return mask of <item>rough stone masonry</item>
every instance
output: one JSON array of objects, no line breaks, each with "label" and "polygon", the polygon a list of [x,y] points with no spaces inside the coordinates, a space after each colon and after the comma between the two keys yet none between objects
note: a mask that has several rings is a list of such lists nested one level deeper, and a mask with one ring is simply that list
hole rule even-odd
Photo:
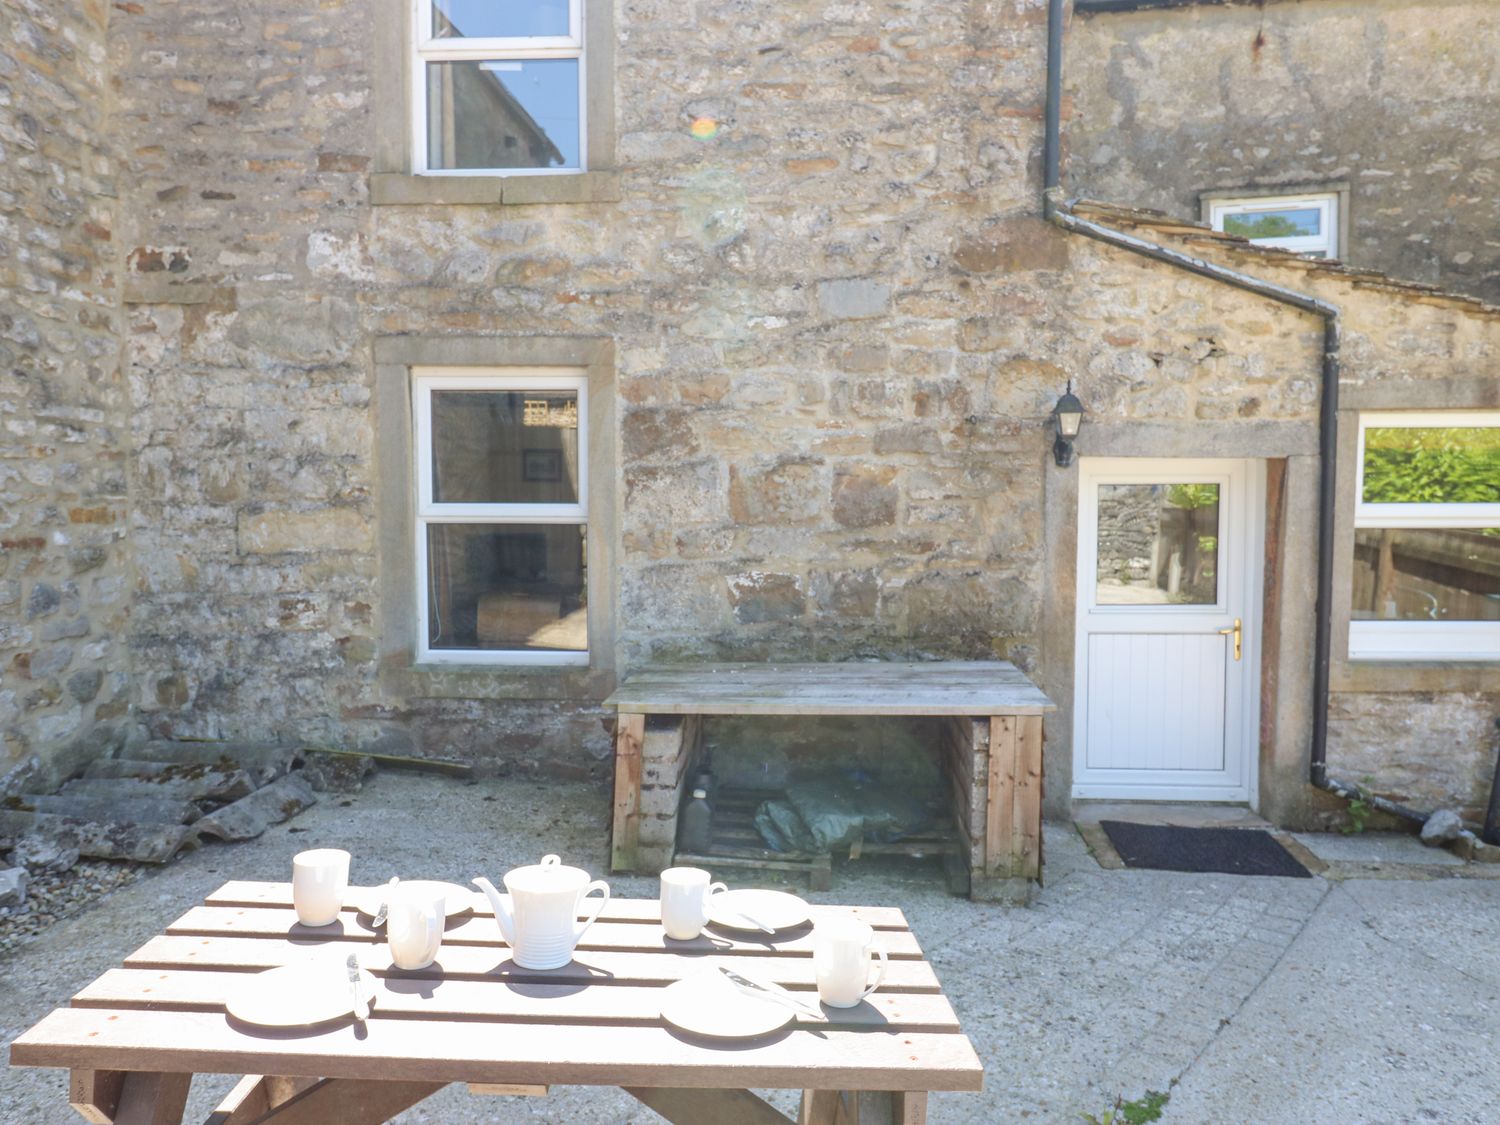
[{"label": "rough stone masonry", "polygon": [[[609,771],[596,686],[569,676],[428,674],[381,650],[395,607],[381,602],[378,505],[390,475],[379,444],[372,343],[376,337],[591,336],[613,342],[616,533],[612,605],[618,670],[651,658],[1003,657],[1017,661],[1059,699],[1071,698],[1070,645],[1055,593],[1074,549],[1048,475],[1046,414],[1071,378],[1096,434],[1139,429],[1306,466],[1314,448],[1319,324],[1284,308],[1063,235],[1040,220],[1038,202],[1045,6],[1040,0],[692,5],[626,0],[614,5],[616,150],[599,158],[620,177],[617,202],[372,205],[377,116],[403,83],[378,69],[378,21],[401,7],[348,1],[113,5],[55,16],[6,0],[14,66],[77,88],[54,121],[81,141],[35,157],[34,204],[6,204],[6,241],[67,246],[69,278],[16,277],[38,338],[22,378],[6,363],[7,448],[25,451],[15,427],[53,427],[56,463],[8,455],[15,478],[54,465],[10,524],[4,579],[17,587],[3,622],[12,761],[91,737],[124,738],[117,718],[154,737],[291,738],[585,776]],[[1351,312],[1350,371],[1370,385],[1466,377],[1496,353],[1493,314],[1277,260],[1267,276],[1335,291]],[[1306,818],[1299,712],[1286,701],[1265,775],[1282,795],[1277,815]],[[1050,796],[1067,800],[1068,723],[1049,734]],[[1305,637],[1288,629],[1286,674],[1305,677]],[[1473,769],[1450,785],[1461,802],[1476,800]],[[6,151],[24,151],[25,127],[7,119]],[[75,184],[71,209],[41,184]],[[84,632],[46,642],[46,627]]]}]

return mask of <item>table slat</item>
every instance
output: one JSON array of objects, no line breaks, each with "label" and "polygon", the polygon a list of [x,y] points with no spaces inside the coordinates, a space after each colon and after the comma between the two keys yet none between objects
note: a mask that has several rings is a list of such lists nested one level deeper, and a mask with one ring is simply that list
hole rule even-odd
[{"label": "table slat", "polygon": [[[474,1019],[542,1023],[630,1023],[659,1025],[663,986],[618,986],[582,989],[572,984],[507,984],[496,981],[452,980],[415,980],[396,975],[378,979],[372,1018]],[[234,972],[139,969],[111,969],[72,998],[77,1007],[222,1011],[229,991],[243,987],[248,975]],[[829,1024],[845,1027],[884,1027],[900,1030],[959,1030],[958,1019],[947,999],[940,995],[881,991],[866,1003],[850,1009],[823,1008]]]},{"label": "table slat", "polygon": [[[292,906],[290,883],[233,880],[207,896],[206,906]],[[809,909],[813,922],[838,917],[853,916],[879,930],[905,930],[909,928],[901,909],[890,907],[810,904]],[[657,900],[612,898],[600,914],[600,922],[627,922],[659,924],[659,904]],[[484,896],[476,892],[475,916],[493,917],[493,911]],[[345,908],[345,917],[357,913],[353,908]]]},{"label": "table slat", "polygon": [[[689,953],[733,953],[749,955],[812,955],[814,941],[809,927],[770,942],[741,932],[709,929],[696,940],[680,942],[668,940],[661,925],[597,922],[585,934],[578,949]],[[311,928],[297,924],[294,912],[289,908],[226,907],[193,907],[168,926],[166,933],[290,938],[306,942],[323,941],[335,936],[343,940],[384,941],[384,931],[372,929],[367,918],[345,914],[335,926]],[[451,919],[443,937],[443,946],[470,945],[503,946],[503,940],[494,916]],[[913,959],[922,957],[920,947],[910,931],[882,932],[878,938],[890,958]]]},{"label": "table slat", "polygon": [[344,1024],[316,1033],[244,1032],[212,1013],[69,1008],[56,1010],[12,1043],[13,1065],[210,1073],[260,1073],[382,1080],[723,1087],[768,1087],[909,1090],[979,1090],[983,1068],[964,1034],[841,1030],[791,1031],[773,1040],[727,1046],[691,1041],[661,1028],[490,1024],[478,1035],[474,1023],[372,1018],[361,1030]]},{"label": "table slat", "polygon": [[[799,956],[760,956],[602,951],[581,951],[569,965],[553,970],[529,970],[513,965],[504,946],[444,946],[434,966],[405,975],[415,979],[446,977],[490,978],[515,982],[572,982],[602,985],[633,983],[670,983],[706,964],[722,964],[751,977],[803,988],[815,987],[812,957]],[[166,934],[152,939],[124,960],[127,967],[211,968],[237,970],[263,969],[317,957],[339,960],[354,952],[362,967],[376,973],[397,973],[383,943],[339,940],[304,943],[275,938],[211,937]],[[941,992],[936,976],[927,961],[891,960],[883,987],[894,990]]]}]

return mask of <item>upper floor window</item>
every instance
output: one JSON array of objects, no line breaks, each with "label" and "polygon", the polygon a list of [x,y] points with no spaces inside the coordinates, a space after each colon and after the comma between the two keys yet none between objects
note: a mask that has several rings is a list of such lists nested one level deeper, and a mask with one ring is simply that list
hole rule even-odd
[{"label": "upper floor window", "polygon": [[465,175],[576,173],[587,167],[585,108],[585,41],[583,0],[413,0],[414,44],[412,107],[413,171],[426,174]]},{"label": "upper floor window", "polygon": [[578,369],[561,375],[556,368],[413,368],[416,470],[415,540],[419,663],[588,664],[588,607],[587,372]]},{"label": "upper floor window", "polygon": [[1500,412],[1410,412],[1360,416],[1349,657],[1376,660],[1500,660]]},{"label": "upper floor window", "polygon": [[1293,196],[1261,196],[1241,198],[1212,198],[1207,200],[1209,225],[1214,229],[1246,238],[1255,244],[1292,251],[1305,256],[1319,258],[1335,258],[1339,256],[1339,193],[1330,192]]}]

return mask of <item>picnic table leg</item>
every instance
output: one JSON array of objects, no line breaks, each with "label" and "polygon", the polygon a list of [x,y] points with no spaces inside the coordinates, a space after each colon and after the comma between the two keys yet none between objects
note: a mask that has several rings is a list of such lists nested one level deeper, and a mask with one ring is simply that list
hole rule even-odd
[{"label": "picnic table leg", "polygon": [[150,1072],[128,1072],[121,1087],[118,1106],[112,1125],[180,1125],[193,1074]]},{"label": "picnic table leg", "polygon": [[710,1122],[720,1125],[791,1125],[786,1117],[751,1091],[742,1089],[673,1088],[669,1087],[622,1087],[625,1091],[674,1125],[699,1125]]},{"label": "picnic table leg", "polygon": [[913,1092],[804,1090],[798,1125],[927,1125],[927,1092]]},{"label": "picnic table leg", "polygon": [[253,1121],[290,1100],[319,1081],[317,1078],[247,1075],[225,1097],[205,1121],[203,1125],[241,1125]]},{"label": "picnic table leg", "polygon": [[448,1083],[386,1080],[321,1079],[256,1120],[269,1125],[378,1125],[443,1088]]}]

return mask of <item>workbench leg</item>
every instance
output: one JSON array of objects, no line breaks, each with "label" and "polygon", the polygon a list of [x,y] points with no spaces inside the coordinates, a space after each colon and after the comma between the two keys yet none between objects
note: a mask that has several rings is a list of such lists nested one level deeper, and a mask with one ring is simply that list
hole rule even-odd
[{"label": "workbench leg", "polygon": [[114,1125],[180,1125],[186,1104],[192,1078],[192,1074],[170,1073],[128,1072],[122,1086],[117,1111],[113,1120]]},{"label": "workbench leg", "polygon": [[623,1089],[672,1125],[791,1125],[786,1117],[751,1091],[742,1089],[717,1089],[653,1087],[623,1087]]},{"label": "workbench leg", "polygon": [[627,872],[636,870],[639,839],[642,757],[645,723],[644,714],[620,714],[616,722],[611,863],[611,871]]}]

